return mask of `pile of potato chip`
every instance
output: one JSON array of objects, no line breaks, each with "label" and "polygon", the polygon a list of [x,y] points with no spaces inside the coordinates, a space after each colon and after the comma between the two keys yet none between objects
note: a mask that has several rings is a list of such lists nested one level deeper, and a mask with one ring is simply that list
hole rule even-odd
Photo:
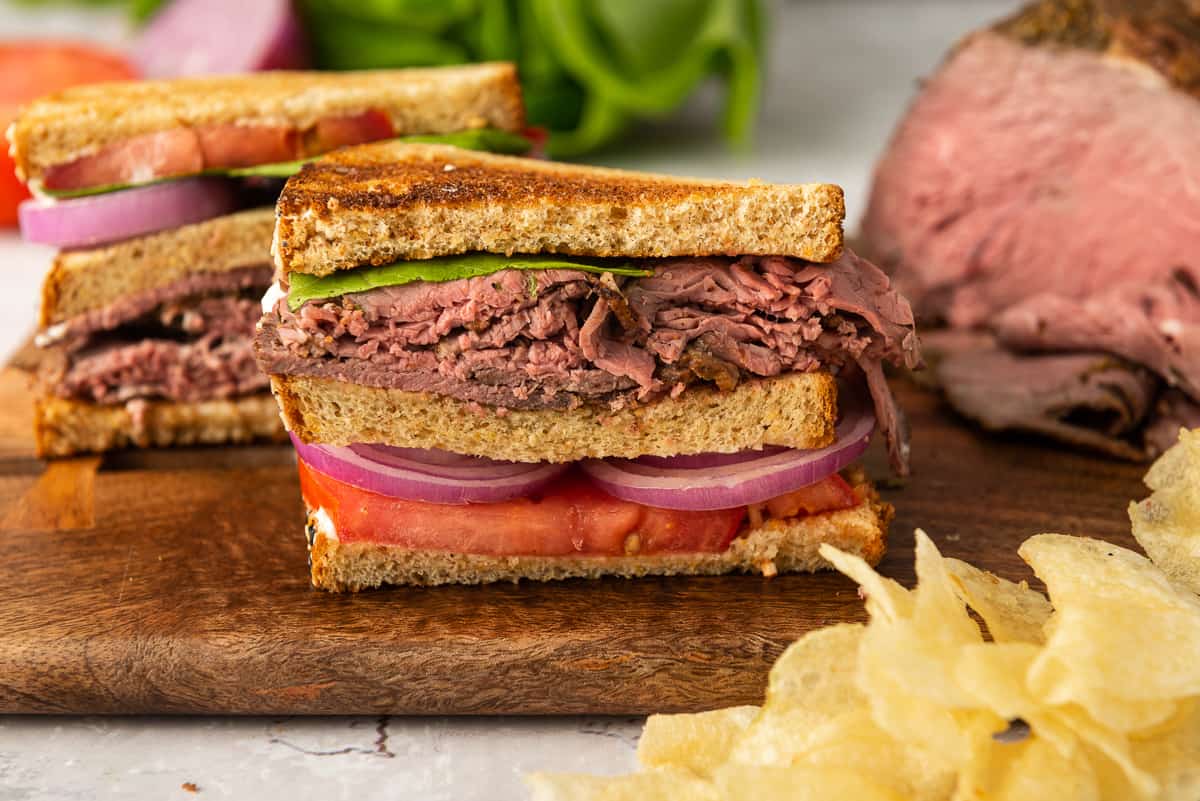
[{"label": "pile of potato chip", "polygon": [[1135,537],[1152,560],[1174,580],[1200,594],[1200,429],[1182,432],[1179,443],[1162,455],[1146,475],[1145,482],[1154,493],[1141,503],[1131,503],[1129,511]]},{"label": "pile of potato chip", "polygon": [[[916,532],[917,587],[911,591],[872,570],[863,560],[827,546],[821,553],[863,589],[870,623],[835,625],[806,635],[786,651],[772,669],[765,705],[649,718],[639,745],[640,773],[617,777],[536,773],[528,778],[535,801],[650,799],[791,799],[795,801],[917,801],[925,799],[1089,799],[1200,799],[1200,599],[1193,593],[1200,570],[1200,432],[1188,435],[1153,468],[1147,480],[1156,495],[1131,509],[1140,542],[1155,559],[1168,559],[1167,574],[1133,551],[1090,538],[1045,534],[1027,539],[1018,552],[1047,587],[1049,600],[1023,583],[1011,583],[957,560],[943,558],[926,534]],[[989,639],[968,610],[983,621]]]}]

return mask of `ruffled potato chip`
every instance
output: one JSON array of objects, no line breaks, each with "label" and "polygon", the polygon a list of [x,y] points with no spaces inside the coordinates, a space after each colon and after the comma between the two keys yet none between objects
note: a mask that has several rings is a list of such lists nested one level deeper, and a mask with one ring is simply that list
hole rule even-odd
[{"label": "ruffled potato chip", "polygon": [[1159,730],[1146,736],[1135,737],[1132,741],[1133,757],[1136,762],[1158,778],[1160,798],[1164,801],[1194,801],[1200,797],[1200,699],[1193,698],[1181,705],[1176,718]]},{"label": "ruffled potato chip", "polygon": [[1080,704],[1099,722],[1122,731],[1132,731],[1154,725],[1174,713],[1173,700],[1200,694],[1200,599],[1174,585],[1147,559],[1125,549],[1095,539],[1046,534],[1029,538],[1018,551],[1046,585],[1055,610],[1045,647],[1029,671],[1031,688],[1049,704]]},{"label": "ruffled potato chip", "polygon": [[816,767],[771,767],[731,764],[722,767],[717,775],[717,786],[721,798],[730,801],[846,801],[911,801],[908,797],[899,794],[885,786],[880,786],[854,770],[833,770]]},{"label": "ruffled potato chip", "polygon": [[960,596],[984,621],[993,640],[1003,642],[1043,643],[1045,639],[1045,626],[1052,614],[1052,606],[1045,596],[1029,588],[1026,582],[1013,583],[957,559],[947,559],[946,563]]},{"label": "ruffled potato chip", "polygon": [[[877,605],[860,647],[858,663],[858,683],[867,696],[877,724],[899,740],[911,742],[926,750],[928,761],[949,770],[966,758],[960,713],[978,706],[953,680],[954,656],[963,646],[983,642],[982,634],[958,597],[943,560],[927,534],[916,531],[916,556],[917,588],[900,599],[894,592],[884,604]],[[887,580],[865,573],[859,560],[823,547],[821,554],[857,581],[866,581],[868,610],[872,610],[872,586]]]},{"label": "ruffled potato chip", "polygon": [[957,799],[986,799],[990,801],[1029,801],[1033,799],[1053,799],[1057,801],[1100,801],[1104,798],[1100,786],[1100,780],[1090,760],[1082,753],[1065,755],[1048,742],[1031,737],[1026,741],[999,745],[982,741],[979,750],[980,758],[973,761],[960,780]]},{"label": "ruffled potato chip", "polygon": [[1196,593],[1200,593],[1200,429],[1192,431],[1181,430],[1180,441],[1157,460],[1145,477],[1145,483],[1154,492],[1148,499],[1130,504],[1129,511],[1134,536],[1154,563],[1174,580]]},{"label": "ruffled potato chip", "polygon": [[530,788],[532,801],[727,801],[712,783],[697,777],[690,770],[667,768],[614,777],[605,777],[582,774],[533,773],[525,777],[526,784]]},{"label": "ruffled potato chip", "polygon": [[655,715],[648,718],[637,751],[639,762],[646,767],[674,767],[687,769],[701,776],[706,776],[716,766],[726,761],[731,750],[760,711],[758,706],[739,706],[707,712],[691,714]]}]

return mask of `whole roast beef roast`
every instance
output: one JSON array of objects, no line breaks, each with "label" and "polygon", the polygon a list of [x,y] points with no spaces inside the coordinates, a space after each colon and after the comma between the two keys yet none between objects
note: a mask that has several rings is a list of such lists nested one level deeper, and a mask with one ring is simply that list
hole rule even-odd
[{"label": "whole roast beef roast", "polygon": [[[1200,147],[1200,0],[1040,0],[990,28],[965,37],[921,89],[879,163],[862,231],[868,252],[894,276],[923,321],[991,333],[986,336],[944,337],[938,377],[955,407],[990,428],[1030,430],[1122,457],[1151,458],[1176,437],[1179,425],[1200,425]],[[939,339],[928,342],[936,358]]]}]

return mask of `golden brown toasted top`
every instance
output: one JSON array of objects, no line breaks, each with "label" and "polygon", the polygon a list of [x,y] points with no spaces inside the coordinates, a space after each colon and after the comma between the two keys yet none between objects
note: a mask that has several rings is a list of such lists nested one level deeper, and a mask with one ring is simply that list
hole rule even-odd
[{"label": "golden brown toasted top", "polygon": [[445,133],[487,126],[516,132],[524,129],[524,106],[514,65],[507,62],[464,66],[334,73],[306,72],[277,72],[170,80],[115,82],[78,86],[38,99],[25,108],[8,130],[11,151],[21,174],[35,181],[47,167],[67,163],[119,141],[147,133],[210,124],[248,124],[289,126],[305,129],[321,118],[378,110],[388,114],[397,134]]},{"label": "golden brown toasted top", "polygon": [[1200,96],[1200,0],[1037,0],[996,25],[995,30],[1029,44],[1056,44],[1081,48],[1140,61],[1155,69],[1177,87]]},{"label": "golden brown toasted top", "polygon": [[841,254],[844,204],[841,188],[827,184],[781,185],[696,179],[558,163],[469,151],[439,145],[406,145],[390,142],[345,149],[309,164],[288,182],[277,204],[276,261],[282,270],[322,274],[363,265],[474,251],[538,253],[547,252],[599,257],[657,257],[719,255],[787,255],[814,261],[832,261]]}]

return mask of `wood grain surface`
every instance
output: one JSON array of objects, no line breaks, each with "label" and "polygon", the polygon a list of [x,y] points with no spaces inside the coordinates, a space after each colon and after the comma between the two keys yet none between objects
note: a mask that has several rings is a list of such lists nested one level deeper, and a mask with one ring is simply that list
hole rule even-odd
[{"label": "wood grain surface", "polygon": [[[0,377],[0,712],[305,714],[310,713],[482,714],[637,713],[698,710],[761,701],[767,669],[787,644],[811,628],[864,616],[854,585],[839,575],[612,580],[424,589],[402,588],[341,596],[311,589],[308,583],[300,501],[290,449],[283,447],[127,452],[45,466],[33,458],[24,378],[11,368]],[[1010,578],[1029,577],[1015,550],[1024,537],[1043,531],[1088,534],[1132,546],[1125,509],[1129,500],[1146,494],[1139,481],[1145,467],[1095,459],[1031,441],[1002,440],[964,427],[931,395],[900,382],[896,388],[913,424],[914,478],[882,490],[898,511],[883,572],[911,584],[913,528],[924,527],[945,551]],[[876,444],[866,459],[873,475],[885,476],[885,459]]]}]

